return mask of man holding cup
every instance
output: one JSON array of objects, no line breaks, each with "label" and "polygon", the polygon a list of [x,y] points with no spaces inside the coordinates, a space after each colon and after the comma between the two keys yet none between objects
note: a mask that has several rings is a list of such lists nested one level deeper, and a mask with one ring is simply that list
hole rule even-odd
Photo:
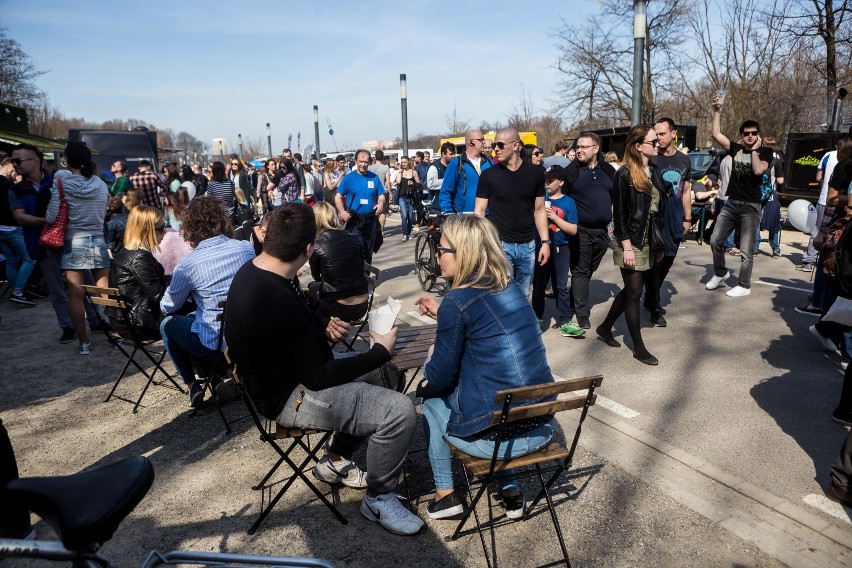
[{"label": "man holding cup", "polygon": [[750,282],[753,262],[755,233],[761,219],[761,184],[763,174],[768,170],[773,159],[772,149],[762,145],[759,122],[747,119],[740,125],[739,132],[743,144],[733,142],[721,132],[720,125],[724,92],[717,91],[713,96],[712,136],[732,159],[732,168],[727,190],[727,202],[717,217],[710,243],[713,257],[714,274],[704,287],[709,291],[719,287],[730,275],[725,266],[725,254],[724,245],[726,237],[736,227],[740,228],[741,265],[738,284],[725,294],[730,297],[742,297],[750,294]]},{"label": "man holding cup", "polygon": [[[236,364],[245,386],[264,416],[286,427],[331,429],[335,434],[327,452],[314,469],[314,475],[323,482],[366,490],[360,509],[363,516],[394,534],[413,535],[422,528],[424,522],[400,503],[394,493],[407,452],[416,430],[417,414],[410,399],[395,389],[404,378],[398,370],[386,364],[393,353],[397,332],[395,327],[385,334],[371,333],[374,344],[366,353],[340,357],[332,352],[327,340],[339,340],[347,335],[350,325],[337,319],[323,320],[309,307],[299,285],[297,273],[312,254],[316,233],[316,223],[311,207],[302,203],[287,203],[271,214],[261,255],[243,266],[234,278],[227,302],[225,332],[229,353]],[[365,438],[369,438],[366,473],[351,460],[355,449]]]}]

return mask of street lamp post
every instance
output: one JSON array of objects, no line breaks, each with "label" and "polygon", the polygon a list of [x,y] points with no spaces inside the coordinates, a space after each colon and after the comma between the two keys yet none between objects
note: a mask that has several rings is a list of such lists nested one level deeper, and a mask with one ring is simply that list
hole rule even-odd
[{"label": "street lamp post", "polygon": [[642,92],[644,49],[646,35],[647,21],[645,0],[634,0],[634,48],[632,102],[631,123],[634,126],[641,122],[642,112]]},{"label": "street lamp post", "polygon": [[271,123],[266,123],[266,128],[268,147],[268,156],[271,160],[272,156],[271,132],[270,124]]},{"label": "street lamp post", "polygon": [[315,151],[316,159],[320,161],[320,152],[319,129],[318,122],[319,118],[318,113],[318,106],[313,104],[313,116],[315,139]]},{"label": "street lamp post", "polygon": [[408,131],[407,108],[407,89],[406,74],[400,74],[400,91],[401,103],[402,125],[402,137],[403,155],[408,156]]},{"label": "street lamp post", "polygon": [[240,152],[240,160],[241,162],[244,158],[244,153],[242,135],[238,133],[238,137]]}]

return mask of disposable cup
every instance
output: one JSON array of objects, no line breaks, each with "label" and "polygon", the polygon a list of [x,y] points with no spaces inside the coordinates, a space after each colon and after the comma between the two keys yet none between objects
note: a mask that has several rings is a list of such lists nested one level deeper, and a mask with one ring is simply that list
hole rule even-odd
[{"label": "disposable cup", "polygon": [[724,101],[728,91],[727,89],[719,89],[714,92],[713,97],[714,99],[718,98],[718,102],[720,105],[724,104]]}]

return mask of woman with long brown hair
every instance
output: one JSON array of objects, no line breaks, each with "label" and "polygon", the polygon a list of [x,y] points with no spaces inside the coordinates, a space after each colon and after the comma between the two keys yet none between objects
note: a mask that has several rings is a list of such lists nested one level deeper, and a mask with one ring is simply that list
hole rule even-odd
[{"label": "woman with long brown hair", "polygon": [[628,133],[623,165],[613,179],[613,204],[614,234],[619,245],[613,256],[615,264],[621,269],[624,287],[616,296],[604,321],[596,329],[598,336],[611,347],[620,347],[612,333],[612,328],[616,320],[624,313],[629,333],[633,342],[634,357],[646,365],[658,365],[658,360],[646,348],[641,335],[640,324],[640,300],[646,279],[650,274],[651,267],[662,258],[665,248],[660,238],[665,238],[665,231],[655,231],[663,217],[665,202],[663,191],[664,185],[660,171],[648,160],[657,154],[657,135],[650,125],[636,125]]}]

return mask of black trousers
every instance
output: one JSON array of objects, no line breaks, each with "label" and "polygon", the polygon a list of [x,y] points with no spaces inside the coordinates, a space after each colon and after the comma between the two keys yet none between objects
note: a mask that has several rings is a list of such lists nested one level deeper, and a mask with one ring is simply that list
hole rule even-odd
[{"label": "black trousers", "polygon": [[848,491],[852,490],[852,430],[850,430],[841,448],[839,459],[831,466],[831,478],[833,484],[843,489]]},{"label": "black trousers", "polygon": [[597,269],[604,255],[609,247],[609,238],[607,228],[589,228],[579,225],[577,237],[573,241],[571,249],[571,272],[572,276],[571,289],[571,304],[577,317],[589,318],[591,307],[589,301],[589,291],[591,276]]},{"label": "black trousers", "polygon": [[[7,431],[0,419],[0,488],[4,487],[9,482],[19,477],[15,456]],[[13,531],[18,530],[23,530],[30,526],[30,517],[29,512],[26,508],[16,507],[4,500],[0,490],[0,531],[7,530]]]},{"label": "black trousers", "polygon": [[662,260],[654,265],[649,272],[645,282],[645,296],[643,304],[645,308],[652,312],[656,312],[661,308],[660,293],[661,287],[665,280],[676,258],[676,254],[673,256],[664,256]]}]

